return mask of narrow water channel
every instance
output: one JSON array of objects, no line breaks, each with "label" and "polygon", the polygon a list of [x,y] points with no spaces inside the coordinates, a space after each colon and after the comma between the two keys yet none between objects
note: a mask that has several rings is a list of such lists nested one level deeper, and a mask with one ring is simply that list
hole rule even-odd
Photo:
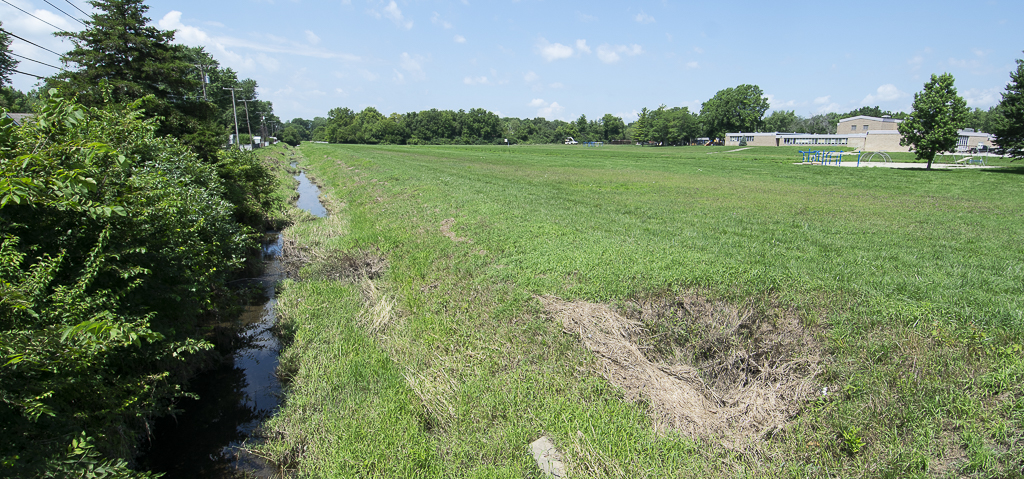
[{"label": "narrow water channel", "polygon": [[[268,231],[263,238],[261,255],[265,265],[264,274],[253,282],[263,290],[267,302],[261,305],[249,306],[235,324],[225,325],[227,339],[215,344],[224,359],[221,363],[196,377],[188,388],[200,398],[180,401],[181,414],[156,421],[148,451],[140,459],[140,467],[165,474],[165,478],[222,478],[251,477],[270,478],[279,476],[275,468],[248,454],[241,449],[256,429],[277,410],[281,401],[281,388],[275,374],[281,345],[272,330],[275,323],[276,283],[284,278],[281,258],[283,239],[278,231]],[[319,200],[319,189],[302,172],[293,178],[299,181],[297,206],[318,217],[326,217],[327,211]]]}]

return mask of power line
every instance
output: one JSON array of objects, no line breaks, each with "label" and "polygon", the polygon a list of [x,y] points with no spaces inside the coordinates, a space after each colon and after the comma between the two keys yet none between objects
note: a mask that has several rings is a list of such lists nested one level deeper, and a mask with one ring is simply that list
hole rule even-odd
[{"label": "power line", "polygon": [[4,29],[0,28],[0,32],[1,31],[13,37],[23,41],[37,47],[60,56],[61,54],[32,42],[14,34]]},{"label": "power line", "polygon": [[65,33],[70,33],[44,20],[7,1],[8,0],[1,0],[5,3],[40,21],[57,29]]},{"label": "power line", "polygon": [[37,63],[54,68],[58,69],[63,70],[63,68],[55,66],[36,60],[26,57],[17,54],[12,52],[8,52],[13,56],[14,56],[30,61]]},{"label": "power line", "polygon": [[86,24],[77,18],[69,14],[50,2],[49,0],[43,0],[43,1],[67,16],[77,21],[84,26],[88,27]]},{"label": "power line", "polygon": [[38,79],[44,79],[47,77],[44,77],[29,73],[18,71],[20,70],[10,70],[14,72],[25,75],[34,77]]},{"label": "power line", "polygon": [[89,14],[80,9],[77,5],[73,4],[70,0],[65,0],[66,2],[78,10],[84,15],[89,16]]}]

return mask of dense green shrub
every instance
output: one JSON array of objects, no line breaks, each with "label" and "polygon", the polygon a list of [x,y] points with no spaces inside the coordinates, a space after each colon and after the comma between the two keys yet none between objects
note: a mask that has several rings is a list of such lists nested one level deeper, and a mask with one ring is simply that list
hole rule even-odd
[{"label": "dense green shrub", "polygon": [[148,420],[170,409],[173,398],[182,394],[180,383],[190,374],[189,358],[210,345],[200,340],[202,320],[216,314],[228,282],[255,244],[253,231],[237,220],[253,224],[269,202],[268,175],[251,153],[224,153],[216,166],[201,161],[177,139],[156,136],[157,122],[141,118],[143,99],[128,105],[85,108],[75,102],[50,96],[35,122],[15,128],[9,120],[0,123],[0,431],[0,475],[17,477],[60,473],[69,467],[83,473],[90,467],[97,476],[123,473]]}]

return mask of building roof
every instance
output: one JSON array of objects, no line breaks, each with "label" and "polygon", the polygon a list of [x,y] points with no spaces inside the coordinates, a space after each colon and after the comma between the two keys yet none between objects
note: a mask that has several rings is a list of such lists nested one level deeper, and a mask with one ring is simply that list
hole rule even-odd
[{"label": "building roof", "polygon": [[900,123],[904,120],[902,120],[891,118],[886,118],[876,117],[864,115],[853,116],[855,117],[844,118],[839,120],[839,123],[850,121],[859,120],[867,120],[883,122],[889,122]]},{"label": "building roof", "polygon": [[840,138],[865,137],[867,133],[853,134],[828,134],[806,133],[769,132],[767,133],[727,133],[726,136],[762,136],[785,137],[818,138]]},{"label": "building roof", "polygon": [[958,136],[979,137],[983,137],[990,138],[994,136],[994,135],[987,133],[976,131],[971,130],[969,131],[961,128],[958,132]]},{"label": "building roof", "polygon": [[26,121],[30,120],[36,116],[34,113],[11,113],[7,112],[6,116],[12,119],[17,126],[22,126]]}]

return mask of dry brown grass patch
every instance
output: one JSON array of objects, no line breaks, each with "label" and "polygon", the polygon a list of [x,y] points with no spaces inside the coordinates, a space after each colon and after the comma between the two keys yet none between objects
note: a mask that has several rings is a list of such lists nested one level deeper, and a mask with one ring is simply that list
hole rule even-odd
[{"label": "dry brown grass patch", "polygon": [[752,306],[738,307],[727,303],[708,300],[694,294],[669,301],[637,302],[623,314],[603,304],[565,301],[549,296],[539,298],[545,309],[562,324],[564,331],[578,336],[586,347],[598,355],[598,373],[624,390],[627,401],[648,401],[656,428],[675,428],[695,437],[717,439],[731,447],[739,447],[779,430],[798,412],[802,401],[820,393],[815,378],[821,371],[821,346],[801,324],[795,311],[781,308],[763,312]]}]

